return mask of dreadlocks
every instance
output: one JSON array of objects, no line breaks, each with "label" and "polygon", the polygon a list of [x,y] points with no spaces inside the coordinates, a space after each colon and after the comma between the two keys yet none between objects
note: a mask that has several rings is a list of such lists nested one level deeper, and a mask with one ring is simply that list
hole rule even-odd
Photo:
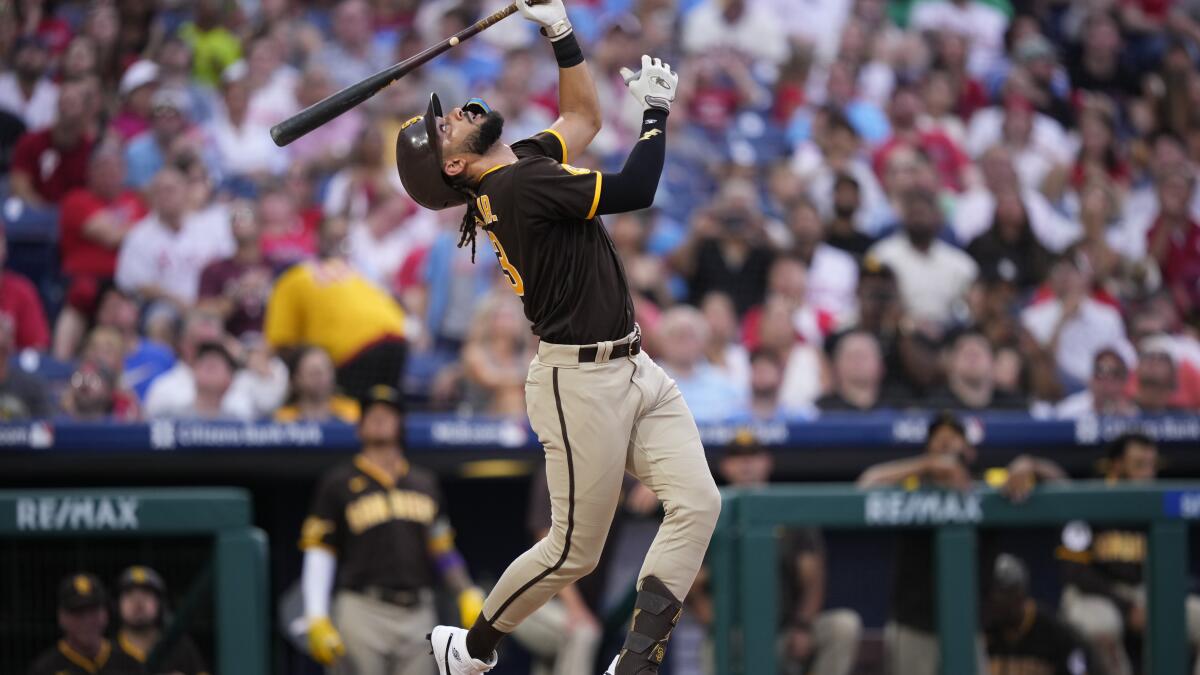
[{"label": "dreadlocks", "polygon": [[460,239],[457,244],[460,249],[469,243],[471,248],[471,262],[475,262],[476,241],[477,225],[484,223],[477,205],[477,196],[473,190],[463,185],[456,185],[456,187],[467,196],[466,209],[460,227]]}]

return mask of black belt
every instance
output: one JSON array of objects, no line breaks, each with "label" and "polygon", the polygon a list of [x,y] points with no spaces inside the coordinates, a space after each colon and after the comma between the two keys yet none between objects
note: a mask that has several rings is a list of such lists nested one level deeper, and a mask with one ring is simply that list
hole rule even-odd
[{"label": "black belt", "polygon": [[[639,354],[641,351],[641,337],[639,335],[630,342],[614,345],[609,356],[610,359],[617,359]],[[579,362],[584,363],[595,363],[600,349],[596,346],[580,347],[578,354]]]},{"label": "black belt", "polygon": [[423,604],[424,596],[421,590],[401,590],[391,589],[375,586],[367,586],[358,591],[362,595],[375,600],[405,608],[413,608]]}]

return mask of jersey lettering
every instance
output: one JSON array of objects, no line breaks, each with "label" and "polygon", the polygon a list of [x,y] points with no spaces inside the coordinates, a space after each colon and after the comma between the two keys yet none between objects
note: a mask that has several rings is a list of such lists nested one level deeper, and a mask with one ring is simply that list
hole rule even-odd
[{"label": "jersey lettering", "polygon": [[351,531],[356,534],[391,520],[404,520],[427,524],[432,522],[437,510],[435,502],[427,495],[413,491],[391,490],[386,493],[376,492],[358,498],[350,502],[345,509],[346,520]]},{"label": "jersey lettering", "polygon": [[485,230],[492,243],[502,270],[509,282],[515,294],[519,296],[524,296],[525,289],[523,280],[519,272],[509,260],[502,245],[496,235],[491,230]]},{"label": "jersey lettering", "polygon": [[498,218],[493,214],[489,196],[485,194],[477,197],[477,204],[479,211],[482,215],[482,226],[486,227],[494,223],[498,222]]}]

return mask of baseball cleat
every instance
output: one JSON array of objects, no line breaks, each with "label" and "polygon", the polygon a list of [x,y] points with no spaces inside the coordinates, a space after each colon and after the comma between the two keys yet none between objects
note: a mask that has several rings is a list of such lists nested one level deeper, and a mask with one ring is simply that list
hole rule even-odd
[{"label": "baseball cleat", "polygon": [[490,671],[497,663],[497,655],[494,651],[487,662],[471,657],[466,647],[467,630],[449,626],[436,626],[428,636],[438,670],[438,675],[476,675]]}]

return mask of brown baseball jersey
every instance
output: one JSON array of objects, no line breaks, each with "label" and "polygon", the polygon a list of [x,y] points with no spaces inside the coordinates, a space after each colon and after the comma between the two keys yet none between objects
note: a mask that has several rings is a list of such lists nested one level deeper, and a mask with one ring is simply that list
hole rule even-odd
[{"label": "brown baseball jersey", "polygon": [[356,591],[376,587],[392,590],[415,590],[432,586],[437,578],[430,552],[430,533],[442,510],[439,490],[432,474],[410,466],[402,477],[395,480],[359,455],[353,461],[334,468],[325,476],[319,487],[309,516],[303,523],[300,548],[320,547],[331,550],[338,558],[336,588]]},{"label": "brown baseball jersey", "polygon": [[[183,675],[210,675],[197,646],[188,636],[184,635],[177,640],[166,655],[158,660],[158,665],[152,673],[179,673]],[[145,664],[149,654],[144,652],[125,637],[124,633],[117,633],[117,648],[139,664]]]},{"label": "brown baseball jersey", "polygon": [[28,675],[141,675],[145,672],[142,664],[133,659],[107,640],[103,640],[101,648],[94,658],[89,658],[71,647],[65,640],[60,640],[55,646],[42,653],[33,663],[27,671]]},{"label": "brown baseball jersey", "polygon": [[481,175],[476,202],[483,222],[479,224],[495,249],[502,271],[514,291],[522,300],[534,334],[553,344],[586,344],[621,339],[634,330],[633,306],[621,260],[600,218],[596,216],[603,180],[601,173],[566,165],[566,147],[556,132],[548,130],[511,145],[518,161],[493,167]]}]

